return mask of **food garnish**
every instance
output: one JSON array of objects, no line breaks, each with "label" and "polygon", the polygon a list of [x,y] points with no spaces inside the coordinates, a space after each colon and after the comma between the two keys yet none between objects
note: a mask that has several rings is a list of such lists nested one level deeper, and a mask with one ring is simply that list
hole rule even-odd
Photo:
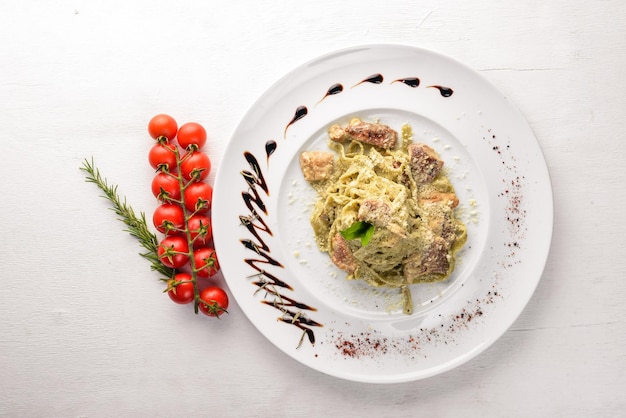
[{"label": "food garnish", "polygon": [[129,204],[117,193],[118,186],[109,184],[96,167],[94,161],[85,159],[81,168],[86,174],[86,181],[93,183],[102,191],[120,220],[127,226],[126,231],[136,238],[146,251],[139,255],[151,262],[151,268],[159,273],[166,284],[165,292],[176,304],[193,304],[195,313],[201,312],[209,316],[220,317],[228,309],[228,297],[225,291],[213,282],[207,287],[199,285],[214,276],[219,270],[217,255],[213,247],[210,214],[213,188],[205,181],[211,169],[211,160],[201,149],[206,143],[207,135],[202,125],[194,122],[187,123],[179,127],[175,119],[168,115],[160,114],[152,118],[148,125],[148,132],[155,142],[148,153],[149,164],[157,171],[151,183],[152,192],[159,203],[153,214],[153,226],[163,236],[159,237],[149,229],[144,211],[137,214]]}]

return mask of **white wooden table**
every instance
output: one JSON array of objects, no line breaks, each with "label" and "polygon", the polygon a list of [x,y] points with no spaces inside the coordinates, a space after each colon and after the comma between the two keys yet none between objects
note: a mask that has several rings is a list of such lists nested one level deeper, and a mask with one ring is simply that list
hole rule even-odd
[{"label": "white wooden table", "polygon": [[[0,3],[0,131],[1,161],[0,244],[0,417],[187,416],[547,416],[624,416],[626,412],[626,266],[624,212],[626,105],[626,3],[620,1],[480,1],[292,2],[222,1],[218,2],[114,1],[75,1],[39,2],[25,0]],[[151,176],[145,165],[147,119],[164,111],[182,120],[203,122],[209,132],[209,153],[216,167],[235,126],[260,94],[289,70],[324,53],[354,45],[380,42],[413,45],[444,53],[476,69],[501,90],[526,116],[545,154],[554,187],[555,215],[553,242],[544,275],[532,300],[512,328],[488,350],[455,370],[418,382],[379,386],[344,381],[313,371],[281,353],[250,324],[235,302],[224,321],[209,320],[170,302],[147,264],[137,256],[138,247],[79,170],[83,158],[93,156],[100,169],[137,210],[151,211],[154,202],[147,188]]]}]

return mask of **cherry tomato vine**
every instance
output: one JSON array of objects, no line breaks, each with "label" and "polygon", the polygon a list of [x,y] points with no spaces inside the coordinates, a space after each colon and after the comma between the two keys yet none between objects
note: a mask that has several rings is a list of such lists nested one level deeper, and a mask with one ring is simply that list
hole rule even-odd
[{"label": "cherry tomato vine", "polygon": [[143,212],[138,215],[117,192],[117,186],[109,184],[96,167],[93,161],[85,160],[81,168],[86,174],[86,180],[97,185],[112,204],[114,210],[131,235],[138,239],[147,252],[139,254],[151,262],[152,269],[160,273],[166,285],[165,293],[177,304],[193,304],[195,313],[201,312],[206,315],[219,318],[228,309],[228,297],[224,289],[209,280],[219,271],[219,262],[213,245],[210,213],[213,189],[206,181],[211,169],[211,160],[202,150],[207,138],[206,130],[199,123],[191,122],[179,126],[170,115],[160,114],[153,117],[148,124],[148,133],[155,140],[148,153],[148,162],[156,172],[149,188],[159,203],[153,212],[152,223],[160,238],[150,230]]}]

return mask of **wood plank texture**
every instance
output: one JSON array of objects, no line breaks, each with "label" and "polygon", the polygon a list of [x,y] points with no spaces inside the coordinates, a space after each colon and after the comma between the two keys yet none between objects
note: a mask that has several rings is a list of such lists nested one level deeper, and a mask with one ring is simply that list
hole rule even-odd
[{"label": "wood plank texture", "polygon": [[[8,1],[0,2],[0,144],[1,149],[0,248],[0,417],[201,416],[277,416],[282,417],[337,416],[525,417],[624,416],[626,379],[626,229],[624,220],[626,164],[626,1],[478,1],[390,0],[383,2],[192,1]],[[354,45],[389,42],[420,46],[447,54],[478,70],[525,114],[545,154],[554,188],[555,217],[553,241],[545,272],[533,299],[508,333],[477,358],[456,369],[424,381],[382,386],[346,382],[315,372],[287,357],[257,332],[235,304],[225,321],[208,321],[163,299],[162,286],[136,254],[141,249],[125,232],[92,185],[84,183],[79,167],[83,158],[93,156],[99,167],[137,209],[151,211],[154,202],[146,187],[152,174],[136,158],[146,152],[145,122],[155,113],[168,112],[183,120],[203,122],[209,133],[208,152],[214,163],[213,176],[232,132],[249,107],[271,84],[297,65],[329,51]]]}]

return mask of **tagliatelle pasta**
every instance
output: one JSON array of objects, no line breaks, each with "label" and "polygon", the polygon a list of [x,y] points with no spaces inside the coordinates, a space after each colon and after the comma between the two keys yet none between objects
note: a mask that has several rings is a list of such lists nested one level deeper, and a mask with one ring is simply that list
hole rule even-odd
[{"label": "tagliatelle pasta", "polygon": [[404,297],[404,313],[411,314],[413,309],[409,288],[410,284],[445,280],[453,271],[457,254],[466,241],[466,226],[454,215],[458,200],[453,187],[443,168],[443,162],[432,148],[426,145],[412,142],[411,126],[403,125],[401,137],[390,127],[377,123],[370,123],[354,118],[345,128],[334,124],[329,130],[329,146],[333,152],[319,151],[305,152],[300,155],[301,168],[306,179],[319,194],[310,219],[319,250],[328,252],[334,264],[348,273],[348,279],[361,279],[373,286],[381,286],[400,289]]}]

